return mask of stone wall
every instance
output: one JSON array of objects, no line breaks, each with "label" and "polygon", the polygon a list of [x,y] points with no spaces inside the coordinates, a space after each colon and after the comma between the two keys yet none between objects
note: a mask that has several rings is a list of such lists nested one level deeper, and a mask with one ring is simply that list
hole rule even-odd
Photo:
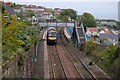
[{"label": "stone wall", "polygon": [[3,70],[3,78],[31,78],[32,77],[33,65],[32,57],[33,57],[35,49],[34,46],[35,45],[31,46],[29,52],[28,50],[22,58],[22,61],[21,61],[23,65],[18,66],[18,60],[20,60],[20,57],[16,56],[15,59],[12,59],[14,60],[9,63],[7,65],[8,68],[5,70],[3,67],[4,72]]}]

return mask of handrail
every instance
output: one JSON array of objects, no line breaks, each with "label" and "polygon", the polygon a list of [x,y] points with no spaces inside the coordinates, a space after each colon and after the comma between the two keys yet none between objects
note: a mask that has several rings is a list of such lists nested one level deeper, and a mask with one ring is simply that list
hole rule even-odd
[{"label": "handrail", "polygon": [[86,34],[82,23],[81,21],[81,25],[83,32],[83,33],[85,37],[85,41],[87,42]]},{"label": "handrail", "polygon": [[77,22],[75,22],[75,30],[77,35],[77,39],[79,43],[80,42],[79,35],[77,29]]}]

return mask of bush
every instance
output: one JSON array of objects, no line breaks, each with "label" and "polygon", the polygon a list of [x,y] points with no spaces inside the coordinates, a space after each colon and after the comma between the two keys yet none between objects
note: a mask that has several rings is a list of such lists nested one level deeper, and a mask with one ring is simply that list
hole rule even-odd
[{"label": "bush", "polygon": [[107,56],[106,57],[106,62],[108,65],[109,67],[114,61],[114,60],[118,58],[119,56],[118,47],[113,45],[111,45],[111,47],[110,45],[106,51]]},{"label": "bush", "polygon": [[92,41],[94,40],[89,40],[85,45],[84,50],[85,54],[90,55],[96,48],[96,44]]}]

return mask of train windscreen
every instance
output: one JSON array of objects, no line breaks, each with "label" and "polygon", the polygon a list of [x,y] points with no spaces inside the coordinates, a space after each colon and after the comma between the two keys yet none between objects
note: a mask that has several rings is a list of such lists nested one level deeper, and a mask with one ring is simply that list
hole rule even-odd
[{"label": "train windscreen", "polygon": [[51,32],[50,34],[49,32],[49,37],[56,37],[56,32]]}]

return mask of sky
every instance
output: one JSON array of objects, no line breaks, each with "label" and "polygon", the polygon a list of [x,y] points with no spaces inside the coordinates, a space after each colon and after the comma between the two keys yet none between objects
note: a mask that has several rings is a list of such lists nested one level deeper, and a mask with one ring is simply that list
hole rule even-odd
[{"label": "sky", "polygon": [[85,12],[88,12],[94,15],[94,17],[98,19],[98,18],[103,19],[113,19],[118,20],[118,1],[120,0],[98,0],[100,1],[96,0],[74,0],[76,1],[72,0],[3,0],[5,1],[9,1],[21,4],[26,4],[28,5],[33,4],[42,6],[50,8],[62,8],[64,9],[71,8],[77,11],[78,14],[81,15]]}]

